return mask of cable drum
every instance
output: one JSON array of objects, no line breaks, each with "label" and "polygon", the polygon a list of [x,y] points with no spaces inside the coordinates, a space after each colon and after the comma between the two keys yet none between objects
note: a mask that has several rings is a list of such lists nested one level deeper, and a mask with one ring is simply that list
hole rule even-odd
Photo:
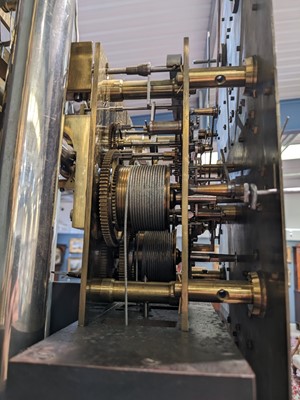
[{"label": "cable drum", "polygon": [[137,254],[139,269],[139,277],[142,281],[146,277],[148,281],[166,282],[176,280],[176,235],[175,231],[171,233],[167,231],[147,231],[145,232],[140,232],[137,237]]},{"label": "cable drum", "polygon": [[115,198],[115,220],[118,227],[123,227],[124,222],[125,202],[127,187],[128,179],[131,167],[118,166],[115,181],[116,181],[115,186],[114,194],[113,195]]},{"label": "cable drum", "polygon": [[132,166],[129,177],[129,215],[130,225],[133,231],[157,231],[167,229],[169,225],[170,179],[170,174],[168,166],[158,165],[154,165],[152,166]]}]

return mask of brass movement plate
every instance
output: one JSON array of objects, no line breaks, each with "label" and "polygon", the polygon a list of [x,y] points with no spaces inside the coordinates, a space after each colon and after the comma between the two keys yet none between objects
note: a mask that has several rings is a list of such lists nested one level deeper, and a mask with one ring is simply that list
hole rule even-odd
[{"label": "brass movement plate", "polygon": [[72,225],[74,228],[83,229],[84,227],[85,216],[86,200],[87,175],[89,152],[90,119],[90,115],[67,115],[65,118],[65,127],[67,132],[72,140],[74,149],[76,152],[76,166],[74,190],[74,199],[73,208]]},{"label": "brass movement plate", "polygon": [[68,83],[67,87],[68,92],[90,92],[92,83],[92,71],[93,53],[92,42],[80,42],[78,43],[72,43],[71,48],[71,56],[70,61]]}]

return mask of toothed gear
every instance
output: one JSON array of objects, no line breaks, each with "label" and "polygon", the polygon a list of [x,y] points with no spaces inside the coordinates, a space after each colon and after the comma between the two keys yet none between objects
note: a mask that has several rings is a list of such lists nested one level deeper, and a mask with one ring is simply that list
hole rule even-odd
[{"label": "toothed gear", "polygon": [[101,230],[106,244],[110,247],[117,247],[121,238],[122,233],[116,229],[115,229],[113,221],[112,201],[113,193],[113,178],[118,162],[118,158],[119,152],[115,150],[109,150],[104,157],[101,168],[99,179],[99,209]]},{"label": "toothed gear", "polygon": [[125,265],[124,248],[124,240],[122,240],[120,244],[119,251],[119,255],[118,272],[118,279],[122,281],[126,280],[125,279]]},{"label": "toothed gear", "polygon": [[114,172],[112,179],[112,214],[113,222],[116,226],[118,229],[119,227],[117,223],[117,215],[116,196],[116,189],[118,176],[119,166],[117,166]]},{"label": "toothed gear", "polygon": [[114,264],[113,251],[112,249],[108,247],[104,241],[101,241],[97,249],[91,250],[91,259],[92,273],[94,278],[111,278],[113,275]]},{"label": "toothed gear", "polygon": [[[119,251],[118,275],[118,279],[121,281],[125,281],[125,267],[124,246],[124,240],[122,240],[120,244]],[[134,263],[129,260],[127,274],[128,280],[134,280],[135,278]],[[127,238],[127,255],[129,255],[130,251],[130,246],[132,243],[133,237],[134,236],[130,235]]]}]

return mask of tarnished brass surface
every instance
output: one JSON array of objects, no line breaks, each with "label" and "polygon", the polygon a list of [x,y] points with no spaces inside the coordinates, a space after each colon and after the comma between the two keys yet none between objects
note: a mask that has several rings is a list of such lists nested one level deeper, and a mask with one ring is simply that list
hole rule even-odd
[{"label": "tarnished brass surface", "polygon": [[[261,283],[257,276],[257,282],[254,283],[246,281],[188,280],[188,289],[189,301],[202,302],[211,302],[237,304],[251,304],[255,303],[258,308],[264,304],[264,300],[260,296],[259,292],[256,287]],[[128,300],[131,302],[141,302],[166,303],[173,304],[180,299],[182,292],[182,282],[167,282],[169,283],[153,282],[128,282]],[[106,302],[124,301],[125,287],[124,282],[111,279],[103,279],[98,281],[93,282],[87,286],[87,290],[94,300]]]},{"label": "tarnished brass surface", "polygon": [[192,114],[197,115],[210,116],[217,117],[218,113],[218,108],[216,107],[209,107],[207,108],[202,108],[194,109],[192,113]]},{"label": "tarnished brass surface", "polygon": [[265,314],[267,303],[267,299],[266,288],[264,279],[260,279],[259,274],[256,272],[251,272],[248,274],[248,278],[252,285],[253,297],[253,301],[252,305],[249,305],[249,314],[252,315],[263,317]]},{"label": "tarnished brass surface", "polygon": [[204,139],[216,137],[216,133],[212,131],[210,131],[206,129],[200,129],[198,132],[198,139]]},{"label": "tarnished brass surface", "polygon": [[[217,202],[217,198],[216,196],[212,196],[199,194],[200,195],[189,195],[188,198],[189,203],[202,203],[211,204],[209,203],[216,204]],[[180,204],[181,202],[182,197],[181,193],[176,193],[175,195],[175,199],[176,203]]]},{"label": "tarnished brass surface", "polygon": [[129,140],[131,138],[126,138],[126,140],[118,141],[117,143],[120,148],[124,147],[128,148],[129,147],[148,147],[153,146],[164,147],[168,147],[172,148],[181,146],[178,142],[179,141],[171,140],[167,139],[166,141],[163,137],[158,137],[154,140],[141,138],[141,140],[137,140],[136,138]]},{"label": "tarnished brass surface", "polygon": [[[188,284],[189,301],[216,302],[221,302],[233,304],[238,303],[252,304],[253,300],[253,290],[252,286],[249,282],[239,281],[208,281],[190,280]],[[181,284],[176,282],[175,285],[175,296],[180,294],[181,290]]]},{"label": "tarnished brass surface", "polygon": [[[132,302],[141,302],[168,303],[175,301],[175,289],[174,282],[169,283],[151,282],[128,282],[128,300]],[[125,282],[107,279],[102,279],[87,286],[87,290],[91,295],[92,298],[98,301],[110,302],[119,301],[124,301],[125,291],[125,287],[124,283]]]},{"label": "tarnished brass surface", "polygon": [[[146,80],[136,81],[110,80],[105,80],[100,82],[98,87],[100,96],[108,95],[111,101],[121,101],[131,99],[140,99],[147,98],[147,87],[148,83]],[[163,81],[151,81],[151,98],[164,98],[173,97],[178,89],[180,87],[170,80]]]},{"label": "tarnished brass surface", "polygon": [[[189,76],[190,84],[191,88],[196,88],[217,87],[221,86],[224,87],[241,86],[245,86],[246,82],[246,67],[223,67],[217,68],[211,67],[213,68],[203,68],[191,69]],[[183,80],[182,73],[177,73],[176,80],[179,85],[182,84]]]},{"label": "tarnished brass surface", "polygon": [[244,193],[244,189],[243,185],[225,184],[218,184],[214,185],[212,184],[210,185],[204,185],[190,188],[190,193],[197,194],[210,195],[235,197],[236,196],[242,196]]},{"label": "tarnished brass surface", "polygon": [[67,88],[68,92],[87,92],[91,91],[92,79],[92,67],[93,53],[92,42],[77,42],[71,44],[71,52],[70,65]]},{"label": "tarnished brass surface", "polygon": [[[89,249],[90,243],[91,219],[93,188],[93,175],[95,163],[94,156],[95,158],[94,150],[88,156],[87,175],[86,204],[85,213],[84,240],[82,262],[82,264],[79,310],[79,315],[78,322],[80,326],[84,326],[86,322],[86,288],[88,276]],[[100,48],[100,43],[96,43],[94,50],[94,69],[92,77],[91,106],[91,116],[89,140],[89,149],[95,149],[96,133],[97,99],[97,87],[99,76],[100,57],[101,53]]]},{"label": "tarnished brass surface", "polygon": [[225,271],[224,269],[216,270],[208,270],[205,268],[196,266],[192,266],[192,278],[195,279],[209,279],[207,280],[216,279],[224,279],[225,277],[224,275]]},{"label": "tarnished brass surface", "polygon": [[[106,302],[120,301],[125,304],[125,332],[134,307],[128,312],[128,301],[137,302],[135,309],[144,311],[144,319],[139,315],[139,323],[146,326],[153,316],[149,312],[149,303],[167,303],[177,307],[165,307],[167,315],[172,308],[183,331],[189,331],[189,312],[192,323],[193,313],[188,301],[237,304],[221,308],[222,317],[228,317],[229,327],[241,352],[252,366],[256,379],[258,400],[287,399],[289,336],[285,318],[289,311],[286,296],[286,276],[280,149],[277,132],[277,102],[276,71],[273,52],[271,0],[262,0],[257,3],[236,1],[230,2],[215,2],[212,21],[217,20],[217,31],[207,35],[207,68],[189,69],[189,40],[184,38],[184,63],[181,55],[169,55],[163,71],[170,73],[170,79],[152,81],[108,79],[110,74],[123,72],[148,76],[156,69],[147,64],[121,69],[109,69],[107,59],[97,43],[94,55],[92,43],[73,43],[67,94],[67,100],[79,102],[81,115],[66,116],[65,129],[73,143],[73,150],[63,144],[61,173],[65,180],[62,187],[74,190],[73,227],[84,228],[84,241],[79,318],[79,325],[85,325]],[[133,124],[124,110],[143,110],[150,115],[150,123]],[[179,341],[178,354],[189,353],[195,327],[191,325],[190,334],[177,332],[183,341]],[[196,261],[226,263],[220,270],[206,271],[194,265]],[[174,121],[159,121],[158,109],[171,110]],[[211,162],[215,141],[222,157],[216,165],[204,165]],[[15,185],[28,188],[28,197],[12,196],[27,205],[33,194],[32,185]],[[157,349],[159,339],[155,333],[153,342],[142,339],[146,349]],[[116,101],[146,99],[144,106],[120,104]],[[189,109],[189,95],[197,92],[197,109]],[[182,245],[176,250],[176,229],[182,225]],[[209,50],[216,47],[222,49],[220,59],[213,61]],[[48,113],[46,108],[39,115],[53,121],[59,113]],[[6,63],[0,63],[0,79],[6,79]],[[44,219],[39,235],[53,226]],[[269,352],[270,347],[277,349],[272,355],[273,365],[270,369]],[[12,107],[23,96],[12,94]],[[19,146],[23,157],[24,149],[34,155],[30,146]],[[37,147],[48,152],[49,140]],[[131,339],[142,332],[139,328],[131,331]],[[217,97],[211,97],[209,88],[217,88]],[[115,335],[127,354],[129,347]],[[20,76],[12,61],[12,76]],[[111,153],[118,152],[117,158],[108,160]],[[18,232],[12,225],[6,225],[10,232]],[[209,242],[202,236],[203,232],[210,233]],[[93,324],[79,331],[93,331]],[[169,367],[174,367],[167,355],[165,359]],[[19,247],[19,234],[12,238]],[[34,9],[39,2],[28,0]],[[22,287],[35,293],[30,284]],[[15,156],[15,165],[24,163]],[[25,251],[32,243],[25,240]],[[155,98],[168,100],[156,104]],[[67,112],[71,112],[71,104],[66,104]],[[39,91],[35,91],[34,100],[39,98]],[[169,168],[165,174],[159,173],[163,168]],[[47,61],[52,64],[45,46]],[[93,347],[86,358],[95,353]],[[46,0],[55,5],[62,2]],[[219,368],[215,375],[221,377]],[[76,0],[64,0],[74,4]]]},{"label": "tarnished brass surface", "polygon": [[[223,165],[221,164],[204,164],[200,166],[201,171],[209,171],[215,173],[221,174],[223,169]],[[245,165],[238,165],[227,163],[226,165],[228,170],[231,171],[237,171],[245,169],[249,166]]]},{"label": "tarnished brass surface", "polygon": [[[125,147],[126,145],[130,144],[131,148],[137,145],[142,145],[146,147],[152,146],[158,144],[163,144],[166,146],[171,146],[176,143],[176,138],[175,134],[161,134],[153,133],[153,135],[150,139],[147,133],[141,133],[139,130],[139,133],[134,133],[136,134],[130,133],[126,134],[126,136],[121,139],[117,139],[116,141],[117,145],[121,147]],[[155,138],[153,136],[157,135]]]},{"label": "tarnished brass surface", "polygon": [[[245,61],[247,65],[239,67],[202,68],[200,69],[190,69],[189,74],[189,93],[192,94],[197,88],[218,87],[245,87],[251,90],[256,81],[257,69],[253,57],[250,57]],[[99,82],[98,90],[101,97],[106,96],[112,101],[120,101],[132,99],[142,99],[147,98],[148,81],[144,80],[133,81],[113,80],[104,80]],[[184,80],[182,72],[178,72],[175,80],[150,81],[150,94],[151,98],[165,98],[182,96],[183,91],[182,86]]]},{"label": "tarnished brass surface", "polygon": [[[99,92],[99,96],[103,98],[107,97],[112,101],[118,101],[138,99],[147,99],[147,89],[148,83],[146,80],[136,81],[110,80],[104,80],[99,83],[98,88]],[[152,99],[178,97],[182,97],[182,90],[181,85],[179,85],[173,80],[163,80],[159,81],[150,81],[150,95]],[[191,93],[195,93],[194,89]]]},{"label": "tarnished brass surface", "polygon": [[90,155],[89,146],[90,124],[90,115],[67,115],[65,118],[65,131],[70,137],[72,141],[74,149],[76,152],[76,164],[74,188],[73,212],[72,217],[72,226],[75,228],[83,229],[85,221],[86,194],[87,182],[87,176],[89,153]]},{"label": "tarnished brass surface", "polygon": [[[257,72],[256,59],[253,57],[248,57],[245,61],[245,66],[235,67],[218,67],[204,68],[190,69],[189,76],[190,88],[194,89],[196,88],[219,87],[244,87],[245,85],[246,91],[251,90],[256,82],[257,78]],[[176,76],[176,81],[180,86],[183,82],[183,73],[179,72]]]},{"label": "tarnished brass surface", "polygon": [[179,121],[150,121],[148,125],[147,126],[147,131],[151,134],[165,134],[169,133],[173,134],[177,133],[181,133],[182,129],[182,123],[179,119]]},{"label": "tarnished brass surface", "polygon": [[228,221],[235,221],[242,215],[242,211],[241,207],[233,206],[219,206],[215,209],[200,208],[198,212],[196,214],[195,212],[195,217],[200,220],[208,220],[213,221],[217,220]]}]

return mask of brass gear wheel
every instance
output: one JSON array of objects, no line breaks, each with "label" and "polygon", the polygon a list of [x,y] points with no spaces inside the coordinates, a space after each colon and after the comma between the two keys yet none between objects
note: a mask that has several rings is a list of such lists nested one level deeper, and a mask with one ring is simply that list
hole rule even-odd
[{"label": "brass gear wheel", "polygon": [[[118,279],[121,281],[125,281],[125,268],[124,247],[124,240],[122,240],[120,244],[119,251],[118,275]],[[129,258],[127,274],[129,280],[131,281],[135,279],[135,274],[133,258],[130,262],[130,257],[127,258]],[[132,254],[132,244],[133,246],[132,240],[135,238],[131,235],[128,235],[127,240],[127,252]]]},{"label": "brass gear wheel", "polygon": [[112,213],[113,223],[116,224],[116,228],[118,229],[119,227],[117,223],[117,214],[116,195],[116,190],[117,184],[118,172],[120,168],[121,167],[117,166],[112,177]]},{"label": "brass gear wheel", "polygon": [[114,212],[113,213],[114,202],[113,200],[114,196],[113,192],[115,188],[113,184],[113,179],[119,160],[119,152],[116,150],[109,150],[104,157],[101,168],[99,179],[99,205],[100,223],[101,229],[105,242],[108,247],[117,247],[122,237],[122,232],[116,230],[113,216]]}]

